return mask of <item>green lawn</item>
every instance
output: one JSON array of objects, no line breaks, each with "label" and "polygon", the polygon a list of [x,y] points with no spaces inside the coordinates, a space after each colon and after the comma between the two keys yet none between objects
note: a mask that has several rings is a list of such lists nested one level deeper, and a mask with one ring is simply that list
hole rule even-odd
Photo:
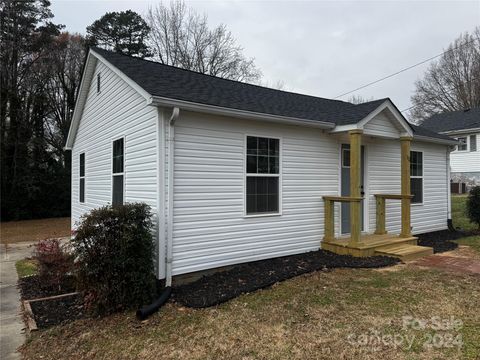
[{"label": "green lawn", "polygon": [[19,277],[19,278],[36,274],[37,272],[37,264],[35,260],[29,259],[22,259],[24,260],[20,260],[15,263],[17,273]]},{"label": "green lawn", "polygon": [[[452,217],[453,223],[455,227],[459,227],[463,230],[474,231],[472,230],[477,230],[477,226],[470,222],[466,214],[466,204],[467,196],[463,195],[452,196]],[[458,245],[467,245],[480,253],[480,236],[470,236],[457,240]]]}]

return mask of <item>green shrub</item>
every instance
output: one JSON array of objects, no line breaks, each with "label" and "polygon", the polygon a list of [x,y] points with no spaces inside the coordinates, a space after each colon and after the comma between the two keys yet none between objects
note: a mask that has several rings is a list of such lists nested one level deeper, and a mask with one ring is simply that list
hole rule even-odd
[{"label": "green shrub", "polygon": [[474,186],[470,191],[467,200],[467,214],[470,220],[470,222],[474,223],[478,225],[478,229],[480,230],[480,186]]},{"label": "green shrub", "polygon": [[77,263],[76,272],[79,290],[84,292],[87,306],[98,314],[105,314],[129,308],[133,308],[150,302],[155,294],[154,255],[155,248],[152,233],[151,211],[148,205],[140,203],[117,206],[107,206],[93,210],[82,218],[75,234],[73,245]]}]

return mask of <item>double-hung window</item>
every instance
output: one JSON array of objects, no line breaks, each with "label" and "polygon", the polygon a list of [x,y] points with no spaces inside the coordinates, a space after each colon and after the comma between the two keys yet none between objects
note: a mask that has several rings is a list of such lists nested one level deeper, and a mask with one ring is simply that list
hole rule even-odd
[{"label": "double-hung window", "polygon": [[124,201],[124,140],[125,139],[121,138],[113,141],[113,146],[112,153],[113,157],[112,172],[112,205],[122,205]]},{"label": "double-hung window", "polygon": [[460,151],[467,151],[467,137],[460,137],[457,139],[459,143],[457,146],[457,150]]},{"label": "double-hung window", "polygon": [[410,151],[410,179],[411,193],[413,196],[412,200],[412,204],[419,204],[423,203],[423,153],[416,151]]},{"label": "double-hung window", "polygon": [[273,214],[280,214],[280,140],[276,138],[257,137],[253,136],[247,136],[246,145],[246,215]]},{"label": "double-hung window", "polygon": [[470,135],[470,151],[473,152],[477,151],[477,136],[475,135]]},{"label": "double-hung window", "polygon": [[85,200],[85,153],[81,153],[79,157],[79,202],[84,204]]}]

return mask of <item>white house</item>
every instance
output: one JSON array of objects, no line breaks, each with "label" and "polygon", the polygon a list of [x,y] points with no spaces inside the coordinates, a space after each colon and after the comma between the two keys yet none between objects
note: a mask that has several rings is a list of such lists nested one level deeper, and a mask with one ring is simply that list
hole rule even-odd
[{"label": "white house", "polygon": [[[66,147],[72,150],[72,228],[82,214],[94,208],[111,203],[144,202],[150,205],[156,217],[158,249],[158,278],[167,278],[167,285],[172,276],[245,262],[317,250],[325,237],[330,247],[349,248],[342,241],[355,245],[350,253],[365,248],[366,236],[375,232],[376,253],[388,252],[388,241],[399,242],[398,232],[411,245],[416,243],[415,234],[445,229],[450,216],[448,159],[450,146],[457,143],[449,137],[409,124],[388,98],[359,105],[276,90],[219,78],[93,48],[89,51]],[[425,248],[413,246],[411,252],[425,252]],[[386,198],[386,210],[381,210]]]},{"label": "white house", "polygon": [[[433,131],[450,136],[458,140],[459,143],[450,156],[451,175],[453,184],[466,184],[467,186],[480,185],[480,107],[476,108],[438,114],[433,116],[422,123],[423,126]],[[460,185],[459,192],[463,192]]]}]

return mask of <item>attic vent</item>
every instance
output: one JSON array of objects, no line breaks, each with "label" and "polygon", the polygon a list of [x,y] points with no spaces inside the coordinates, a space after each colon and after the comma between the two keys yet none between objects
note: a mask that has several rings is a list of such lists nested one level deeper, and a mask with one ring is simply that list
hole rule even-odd
[{"label": "attic vent", "polygon": [[97,75],[97,93],[100,93],[101,87],[101,76],[99,72]]}]

